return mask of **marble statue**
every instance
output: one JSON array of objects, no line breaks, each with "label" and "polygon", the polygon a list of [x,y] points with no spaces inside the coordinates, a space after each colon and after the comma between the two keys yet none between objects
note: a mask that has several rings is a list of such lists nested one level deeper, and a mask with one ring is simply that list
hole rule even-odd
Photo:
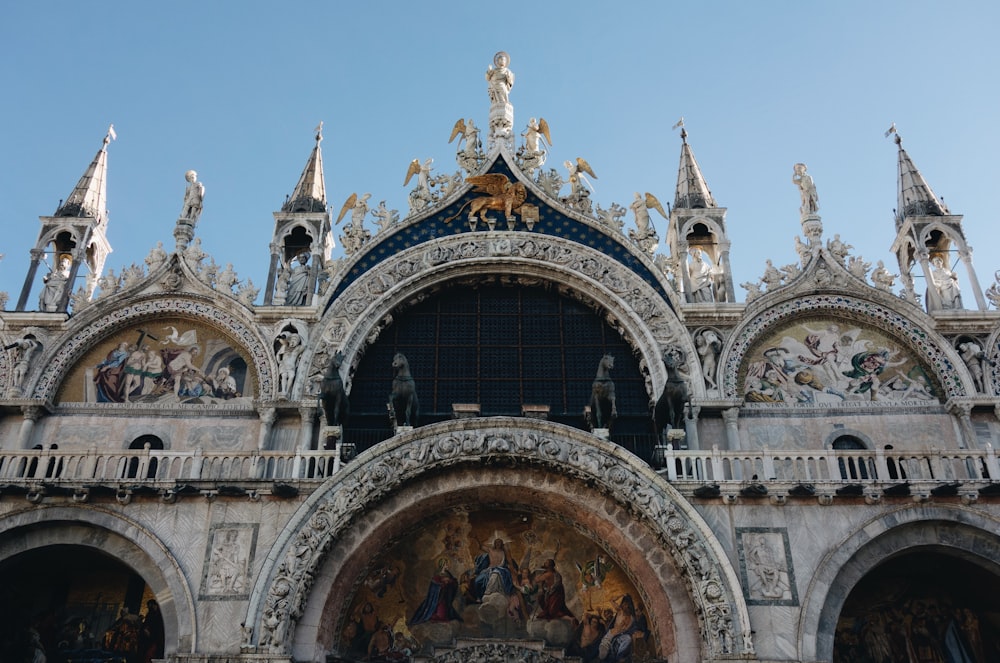
[{"label": "marble statue", "polygon": [[871,263],[866,261],[860,256],[852,256],[848,259],[847,268],[850,273],[857,278],[863,281],[866,281],[867,272],[871,267]]},{"label": "marble statue", "polygon": [[14,361],[11,376],[11,381],[10,385],[13,390],[19,390],[25,377],[30,369],[31,364],[31,360],[36,351],[41,348],[41,344],[29,335],[5,347],[5,349],[14,349]]},{"label": "marble statue", "polygon": [[276,353],[276,358],[279,362],[278,393],[285,396],[289,395],[294,384],[297,371],[297,363],[304,350],[301,337],[298,333],[286,331],[278,335],[279,348]]},{"label": "marble statue", "polygon": [[181,218],[189,220],[192,225],[197,221],[202,211],[205,188],[203,184],[197,181],[197,174],[195,170],[190,170],[185,173],[185,178],[188,183],[185,192],[181,214]]},{"label": "marble statue", "polygon": [[665,219],[667,216],[661,204],[653,194],[646,192],[645,196],[635,191],[633,202],[629,205],[634,214],[635,230],[630,230],[629,234],[630,238],[648,253],[652,253],[656,250],[659,238],[651,221],[648,209],[656,209]]},{"label": "marble statue", "polygon": [[705,255],[702,249],[695,247],[687,251],[691,257],[687,264],[689,279],[691,286],[691,302],[715,302],[713,268],[709,261],[704,259]]},{"label": "marble statue", "polygon": [[886,269],[882,260],[878,260],[876,268],[872,271],[871,280],[875,287],[888,292],[891,292],[895,279],[897,275],[893,274],[887,269]]},{"label": "marble statue", "polygon": [[39,309],[44,312],[57,312],[61,304],[70,273],[71,260],[68,256],[64,256],[59,259],[58,267],[43,277],[44,286],[39,296]]},{"label": "marble statue", "polygon": [[156,245],[150,251],[148,255],[145,259],[145,262],[148,267],[150,274],[166,261],[167,255],[163,247],[162,241],[158,241]]},{"label": "marble statue", "polygon": [[345,202],[336,220],[335,225],[340,223],[349,210],[351,213],[351,226],[356,229],[362,228],[365,217],[369,209],[367,202],[371,198],[371,193],[366,193],[360,196],[353,192]]},{"label": "marble statue", "polygon": [[704,380],[708,389],[717,389],[718,387],[715,375],[716,374],[717,362],[722,346],[722,341],[717,332],[711,329],[705,329],[695,339],[695,346],[701,361],[701,367]]},{"label": "marble statue", "polygon": [[564,161],[564,166],[569,172],[568,179],[570,183],[572,196],[590,195],[586,188],[594,189],[585,175],[589,175],[595,179],[598,178],[587,161],[581,157],[577,157],[575,161]]},{"label": "marble statue", "polygon": [[391,210],[387,208],[385,200],[381,200],[376,208],[370,211],[377,220],[379,231],[385,231],[399,223],[399,212],[396,210]]},{"label": "marble statue", "polygon": [[767,286],[767,291],[770,292],[782,285],[783,277],[780,271],[775,267],[770,259],[767,259],[764,273],[760,280]]},{"label": "marble statue", "polygon": [[310,257],[308,253],[303,252],[291,260],[288,269],[288,278],[284,303],[288,306],[301,306],[309,304],[308,280],[310,275],[307,266]]},{"label": "marble statue", "polygon": [[238,279],[232,263],[227,263],[224,269],[218,273],[217,278],[216,289],[220,290],[228,294],[232,293],[234,287],[238,281]]},{"label": "marble statue", "polygon": [[833,239],[827,241],[827,250],[838,260],[843,264],[844,260],[848,255],[850,250],[854,248],[852,245],[844,243],[840,238],[839,234],[835,234]]},{"label": "marble statue", "polygon": [[489,66],[485,75],[488,85],[488,92],[492,105],[505,104],[509,103],[509,95],[514,82],[514,74],[508,67],[510,58],[506,52],[500,51],[494,55],[493,64]]},{"label": "marble statue", "polygon": [[1000,309],[1000,269],[995,274],[995,282],[986,290],[985,295],[986,297],[995,308]]},{"label": "marble statue", "polygon": [[957,275],[945,265],[944,260],[941,256],[935,256],[931,261],[931,282],[937,291],[941,301],[941,308],[946,309],[962,309],[961,297]]},{"label": "marble statue", "polygon": [[547,155],[546,145],[551,146],[552,142],[549,127],[545,119],[530,118],[526,130],[522,134],[525,143],[518,153],[521,160],[522,168],[530,174],[532,172],[544,165]]},{"label": "marble statue", "polygon": [[801,198],[800,214],[803,218],[818,213],[818,196],[813,179],[807,172],[806,165],[802,163],[796,163],[793,168],[792,182],[799,187]]},{"label": "marble statue", "polygon": [[961,357],[968,369],[972,377],[977,392],[984,393],[984,370],[983,363],[989,361],[979,343],[973,340],[968,340],[958,344],[958,349]]},{"label": "marble statue", "polygon": [[427,158],[422,165],[418,159],[413,159],[409,165],[404,182],[406,187],[413,176],[417,175],[417,186],[409,193],[410,212],[411,214],[425,207],[434,201],[434,196],[430,189],[431,180],[430,175],[432,168],[433,158]]},{"label": "marble statue", "polygon": [[471,172],[478,169],[481,144],[479,137],[479,130],[475,125],[472,119],[464,120],[460,118],[453,127],[449,143],[454,141],[458,137],[456,160],[459,166],[467,171]]}]

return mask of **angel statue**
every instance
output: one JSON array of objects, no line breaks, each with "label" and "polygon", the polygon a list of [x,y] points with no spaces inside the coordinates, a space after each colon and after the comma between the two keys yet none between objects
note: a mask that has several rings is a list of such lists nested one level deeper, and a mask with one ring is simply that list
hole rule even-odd
[{"label": "angel statue", "polygon": [[523,169],[530,173],[544,165],[546,158],[546,147],[551,146],[552,142],[549,127],[545,119],[537,120],[531,117],[523,135],[525,140],[524,145],[517,154],[521,159]]},{"label": "angel statue", "polygon": [[410,211],[411,214],[425,207],[433,202],[434,197],[430,189],[431,184],[430,175],[432,168],[433,158],[428,158],[422,165],[418,159],[412,160],[409,165],[404,182],[406,187],[413,176],[417,175],[417,187],[409,193]]},{"label": "angel statue", "polygon": [[655,209],[666,219],[667,215],[661,203],[652,193],[646,192],[644,198],[639,192],[635,192],[633,202],[629,205],[634,214],[636,229],[629,231],[630,239],[649,253],[653,253],[657,247],[659,238],[652,224],[648,210]]},{"label": "angel statue", "polygon": [[487,174],[469,177],[465,180],[474,186],[473,193],[482,193],[487,195],[474,198],[465,203],[454,215],[444,220],[447,223],[456,218],[468,207],[469,211],[468,216],[470,223],[475,222],[475,217],[478,213],[480,220],[488,224],[492,222],[485,216],[489,210],[503,211],[509,223],[514,219],[514,214],[520,211],[521,206],[527,198],[527,191],[523,183],[510,181],[507,176],[501,173],[489,173]]},{"label": "angel statue", "polygon": [[481,145],[479,138],[479,130],[475,125],[472,119],[464,120],[460,118],[456,122],[453,128],[448,143],[452,142],[458,137],[458,150],[456,157],[459,166],[469,172],[473,172],[478,168]]},{"label": "angel statue", "polygon": [[367,202],[371,196],[369,192],[359,197],[356,193],[352,193],[350,197],[346,200],[334,224],[339,224],[350,210],[352,218],[350,225],[345,228],[344,234],[340,238],[346,254],[350,255],[360,249],[371,237],[370,232],[362,226],[369,209]]},{"label": "angel statue", "polygon": [[593,187],[585,175],[589,175],[595,179],[598,178],[587,161],[581,157],[577,157],[575,162],[566,160],[563,164],[569,172],[569,180],[571,188],[571,196],[585,196],[589,194],[584,187],[584,185],[593,192]]}]

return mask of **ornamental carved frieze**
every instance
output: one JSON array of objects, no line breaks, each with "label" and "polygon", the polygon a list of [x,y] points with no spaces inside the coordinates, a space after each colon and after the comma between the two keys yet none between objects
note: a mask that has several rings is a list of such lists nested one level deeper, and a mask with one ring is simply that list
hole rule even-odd
[{"label": "ornamental carved frieze", "polygon": [[[640,322],[624,337],[634,339],[649,333],[660,345],[685,332],[669,303],[645,280],[615,260],[593,249],[562,238],[524,233],[493,232],[447,237],[401,252],[358,279],[332,304],[324,317],[322,333],[323,345],[344,350],[349,356],[362,349],[371,328],[384,324],[391,310],[403,303],[412,303],[429,284],[444,279],[458,279],[465,273],[482,276],[485,270],[494,275],[500,268],[507,274],[515,272],[524,277],[549,281],[563,274],[577,277],[562,280],[566,287],[581,291],[585,297],[612,312],[616,328],[627,329],[629,317]],[[314,372],[322,368],[322,354],[312,355],[311,364]]]},{"label": "ornamental carved frieze", "polygon": [[277,554],[278,565],[272,571],[257,614],[249,614],[247,623],[259,623],[257,646],[266,652],[287,652],[296,622],[302,615],[313,581],[334,541],[365,511],[376,508],[383,499],[406,483],[447,468],[468,465],[481,466],[484,458],[504,458],[505,464],[537,467],[593,486],[628,510],[634,519],[645,524],[671,556],[688,586],[689,594],[701,617],[703,645],[712,658],[753,654],[752,642],[742,634],[749,633],[749,619],[735,571],[697,512],[649,468],[610,443],[555,424],[524,419],[504,419],[485,427],[460,420],[429,426],[409,434],[400,435],[357,459],[343,475],[336,477],[298,519],[295,534]]}]

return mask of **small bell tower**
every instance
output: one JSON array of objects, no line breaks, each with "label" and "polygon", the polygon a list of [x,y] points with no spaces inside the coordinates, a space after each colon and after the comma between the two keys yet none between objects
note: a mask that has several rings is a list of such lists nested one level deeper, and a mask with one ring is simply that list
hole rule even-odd
[{"label": "small bell tower", "polygon": [[280,211],[274,213],[275,227],[270,249],[271,257],[264,298],[264,305],[313,306],[319,280],[330,260],[333,246],[330,215],[327,204],[321,149],[322,123],[316,128],[315,145],[292,195],[287,198]]},{"label": "small bell tower", "polygon": [[667,238],[670,254],[672,258],[675,279],[687,303],[731,303],[736,301],[729,255],[730,243],[725,226],[726,208],[718,208],[687,140],[688,135],[681,119],[678,124],[681,128],[682,144],[674,204],[670,211]]},{"label": "small bell tower", "polygon": [[15,310],[24,312],[38,274],[39,264],[45,264],[48,271],[42,277],[43,285],[38,294],[38,311],[64,314],[82,266],[86,268],[84,291],[88,297],[92,295],[107,258],[112,250],[106,236],[108,217],[106,208],[107,146],[116,136],[112,124],[104,138],[102,146],[65,202],[61,201],[54,215],[38,217],[42,225],[35,247],[30,251],[31,261]]},{"label": "small bell tower", "polygon": [[[903,147],[901,138],[893,125],[888,132],[895,134],[895,141],[898,147],[898,206],[895,212],[896,238],[891,249],[897,258],[904,290],[902,295],[914,303],[920,300],[915,282],[914,268],[918,265],[925,282],[925,307],[928,312],[964,309],[974,304],[980,310],[986,310],[987,304],[974,269],[972,259],[972,247],[968,245],[962,225],[962,215],[953,215],[947,207],[934,193]],[[960,264],[967,280],[964,289],[957,271]],[[963,289],[967,295],[963,301]]]}]

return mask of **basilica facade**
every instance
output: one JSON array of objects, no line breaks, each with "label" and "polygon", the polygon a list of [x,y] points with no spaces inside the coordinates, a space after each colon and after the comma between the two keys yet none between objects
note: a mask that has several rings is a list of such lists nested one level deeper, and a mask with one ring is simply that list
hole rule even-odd
[{"label": "basilica facade", "polygon": [[758,281],[734,284],[726,222],[682,128],[677,183],[671,202],[638,192],[630,204],[605,208],[591,200],[592,167],[583,159],[552,167],[546,120],[515,121],[509,57],[499,52],[486,72],[487,121],[458,120],[452,133],[457,172],[437,173],[430,159],[410,163],[408,210],[391,210],[356,192],[340,207],[328,204],[319,128],[301,177],[275,215],[267,281],[258,287],[203,252],[197,230],[205,188],[191,170],[170,248],[159,244],[117,276],[104,267],[113,236],[106,219],[107,138],[67,199],[42,221],[18,297],[0,312],[0,661],[228,662],[357,661],[801,662],[1000,661],[1000,470],[992,442],[1000,433],[1000,286],[981,287],[961,221],[933,193],[899,140],[895,263],[870,265],[837,234],[825,234],[815,186],[805,164],[795,164],[792,178],[801,195],[796,263],[766,266]]}]

